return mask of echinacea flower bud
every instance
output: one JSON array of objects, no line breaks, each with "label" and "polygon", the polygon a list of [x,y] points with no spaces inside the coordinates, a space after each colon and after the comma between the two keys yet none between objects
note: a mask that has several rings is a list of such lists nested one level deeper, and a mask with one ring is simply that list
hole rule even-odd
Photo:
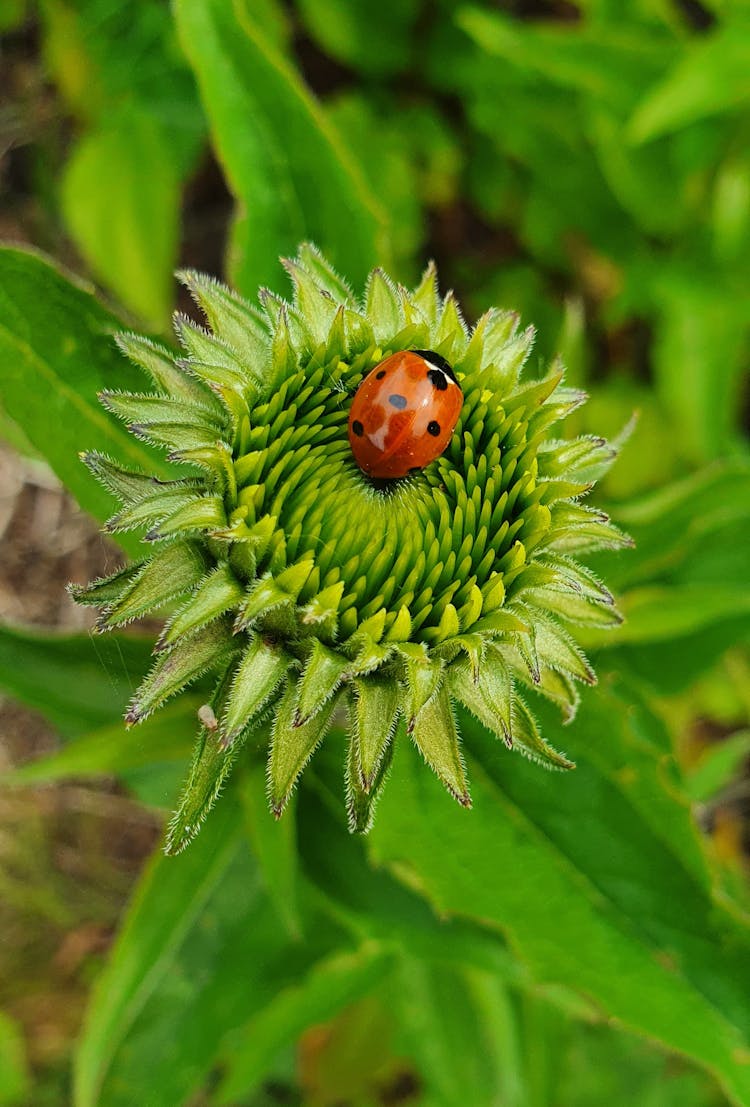
[{"label": "echinacea flower bud", "polygon": [[[156,648],[156,663],[133,698],[125,720],[136,724],[206,672],[217,675],[215,695],[205,710],[190,777],[167,846],[177,852],[196,832],[249,736],[270,731],[268,783],[270,807],[278,816],[341,703],[348,707],[349,739],[346,778],[350,826],[366,831],[385,780],[399,723],[450,793],[465,807],[471,802],[452,703],[459,701],[506,744],[553,768],[569,768],[570,762],[545,742],[523,697],[524,687],[537,688],[572,718],[578,701],[576,682],[595,683],[593,671],[568,629],[575,624],[609,626],[621,621],[611,594],[575,555],[629,543],[605,516],[580,501],[613,460],[614,449],[600,437],[552,438],[549,429],[586,399],[563,385],[563,368],[556,364],[541,380],[519,381],[534,338],[512,312],[489,310],[469,332],[452,294],[440,298],[432,265],[412,293],[375,269],[360,302],[311,245],[285,264],[295,288],[292,303],[262,289],[258,309],[221,284],[196,272],[180,274],[205,314],[210,330],[178,315],[176,326],[182,357],[136,334],[119,335],[119,345],[151,378],[153,392],[103,394],[102,400],[138,436],[165,448],[188,474],[173,482],[126,470],[101,454],[85,455],[89,468],[123,504],[106,528],[113,532],[143,528],[152,552],[143,560],[75,592],[78,601],[102,606],[100,630],[114,628],[166,607],[170,613]],[[404,350],[431,351],[453,368],[464,397],[453,435],[443,455],[400,481],[373,482],[357,467],[346,432],[352,398],[363,378],[389,355]]]}]

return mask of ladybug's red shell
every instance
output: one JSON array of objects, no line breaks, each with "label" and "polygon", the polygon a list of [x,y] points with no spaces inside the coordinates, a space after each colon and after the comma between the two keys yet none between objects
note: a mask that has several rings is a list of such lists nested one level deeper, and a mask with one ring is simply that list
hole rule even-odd
[{"label": "ladybug's red shell", "polygon": [[421,470],[443,453],[451,438],[463,403],[463,395],[452,369],[442,357],[429,351],[411,350],[391,355],[374,368],[362,382],[352,401],[348,426],[349,442],[358,465],[368,476],[378,479],[393,479],[403,477],[413,470]]}]

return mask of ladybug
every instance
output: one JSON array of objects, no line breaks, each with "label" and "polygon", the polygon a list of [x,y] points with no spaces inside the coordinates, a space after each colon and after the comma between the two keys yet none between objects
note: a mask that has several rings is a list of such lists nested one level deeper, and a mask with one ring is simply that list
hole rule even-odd
[{"label": "ladybug", "polygon": [[349,440],[356,462],[364,473],[374,479],[395,479],[423,469],[444,452],[452,436],[463,402],[463,394],[452,367],[442,356],[427,350],[409,350],[393,354],[377,365],[363,380],[353,398],[348,423]]}]

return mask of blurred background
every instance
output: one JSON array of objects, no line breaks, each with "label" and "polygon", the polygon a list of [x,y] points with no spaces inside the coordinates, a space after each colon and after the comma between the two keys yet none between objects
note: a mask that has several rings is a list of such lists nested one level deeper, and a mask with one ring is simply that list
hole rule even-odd
[{"label": "blurred background", "polygon": [[[175,22],[169,5],[155,0],[0,0],[0,239],[39,248],[97,287],[103,299],[131,325],[167,335],[172,309],[191,310],[172,275],[182,265],[224,276],[249,295],[262,283],[286,292],[275,258],[311,236],[353,280],[361,280],[375,259],[404,283],[415,282],[428,258],[437,261],[443,290],[454,288],[471,322],[491,304],[516,309],[538,329],[534,365],[561,354],[571,383],[593,394],[571,429],[617,436],[637,412],[637,426],[597,497],[638,540],[638,551],[612,573],[629,620],[608,653],[647,687],[669,727],[726,894],[747,911],[750,724],[748,495],[747,462],[750,258],[750,5],[740,0],[513,0],[466,4],[443,0],[254,0],[239,1],[289,81],[289,103],[248,72],[244,106],[259,125],[250,128],[235,111],[198,19]],[[68,1102],[69,1061],[84,1007],[134,882],[161,833],[162,817],[110,778],[72,777],[51,786],[0,792],[0,1104],[56,1105]],[[113,569],[120,556],[62,489],[14,421],[0,406],[0,617],[7,623],[82,630],[91,622],[68,598],[63,586]],[[605,1101],[687,1107],[726,1102],[707,1075],[603,1024],[571,1023],[554,1009],[528,1009],[522,1050],[547,1059],[529,1096],[497,1103],[593,1107]],[[291,1044],[276,1076],[245,1104],[332,1106],[423,1103],[419,1051],[389,1023],[387,1005],[371,996]],[[371,203],[374,260],[329,231],[315,147],[294,127],[294,104],[311,94],[319,125]],[[0,770],[7,771],[58,749],[57,727],[10,697],[0,700]],[[196,1089],[194,1105],[211,1101]]]}]

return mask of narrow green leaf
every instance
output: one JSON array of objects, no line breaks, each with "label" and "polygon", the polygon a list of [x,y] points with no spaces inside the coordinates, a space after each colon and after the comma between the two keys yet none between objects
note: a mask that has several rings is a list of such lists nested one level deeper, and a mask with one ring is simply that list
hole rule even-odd
[{"label": "narrow green leaf", "polygon": [[[259,285],[280,289],[277,263],[278,254],[293,255],[299,240],[311,237],[354,282],[363,282],[369,268],[388,251],[383,229],[387,223],[361,171],[290,64],[264,34],[248,5],[228,4],[221,0],[179,0],[176,7],[177,25],[185,51],[195,71],[206,110],[211,121],[217,152],[238,205],[229,258],[233,282],[248,295],[254,295]],[[286,154],[290,148],[296,152],[292,160]]]},{"label": "narrow green leaf", "polygon": [[714,798],[740,774],[744,762],[750,753],[750,730],[744,729],[714,743],[704,750],[699,760],[688,772],[687,786],[691,799],[696,802],[705,803]]},{"label": "narrow green leaf", "polygon": [[191,375],[175,361],[176,354],[168,349],[137,333],[127,332],[117,334],[114,339],[124,355],[143,370],[158,392],[171,395],[188,404],[196,403],[200,406],[207,407],[220,414],[223,410],[219,401],[206,386]]},{"label": "narrow green leaf", "polygon": [[746,27],[740,22],[736,27],[730,23],[705,36],[696,37],[677,63],[657,85],[648,91],[636,108],[628,124],[626,134],[633,143],[647,142],[696,121],[734,108],[750,100],[750,47]]},{"label": "narrow green leaf", "polygon": [[356,738],[355,734],[350,734],[348,740],[346,779],[347,810],[349,825],[349,829],[352,833],[365,834],[371,829],[377,804],[381,793],[384,788],[393,757],[393,739],[385,743],[375,771],[371,775],[365,787],[362,770],[359,760]]},{"label": "narrow green leaf", "polygon": [[22,765],[2,776],[3,784],[7,786],[35,785],[77,776],[100,775],[126,775],[130,770],[149,767],[165,762],[184,762],[192,742],[202,700],[198,697],[186,695],[145,721],[139,729],[126,728],[121,720],[81,734],[57,752]]},{"label": "narrow green leaf", "polygon": [[534,761],[547,768],[570,770],[575,768],[575,764],[551,746],[540,734],[536,721],[525,703],[519,696],[514,699],[511,726],[511,737],[512,745]]},{"label": "narrow green leaf", "polygon": [[30,1090],[30,1081],[23,1035],[21,1029],[11,1017],[0,1010],[0,1104],[4,1107],[12,1107],[28,1101]]},{"label": "narrow green leaf", "polygon": [[226,795],[192,847],[175,859],[154,854],[140,881],[109,960],[94,989],[75,1058],[73,1100],[75,1107],[131,1107],[132,1103],[174,1105],[186,1102],[207,1077],[228,1034],[273,1002],[286,988],[298,984],[314,963],[341,940],[339,929],[329,921],[312,918],[308,942],[290,944],[262,885],[261,876],[244,839],[241,813],[232,795]]},{"label": "narrow green leaf", "polygon": [[133,584],[137,576],[144,568],[145,562],[127,564],[110,575],[98,578],[85,585],[73,583],[68,584],[68,591],[78,604],[93,606],[104,606],[113,604],[119,600],[122,596]]},{"label": "narrow green leaf", "polygon": [[266,1007],[234,1034],[227,1051],[225,1072],[216,1094],[216,1103],[228,1106],[244,1099],[256,1089],[279,1053],[309,1027],[324,1023],[361,996],[369,992],[381,982],[391,965],[391,956],[376,943],[367,942],[355,951],[337,952],[315,964],[303,978],[278,994]]}]

